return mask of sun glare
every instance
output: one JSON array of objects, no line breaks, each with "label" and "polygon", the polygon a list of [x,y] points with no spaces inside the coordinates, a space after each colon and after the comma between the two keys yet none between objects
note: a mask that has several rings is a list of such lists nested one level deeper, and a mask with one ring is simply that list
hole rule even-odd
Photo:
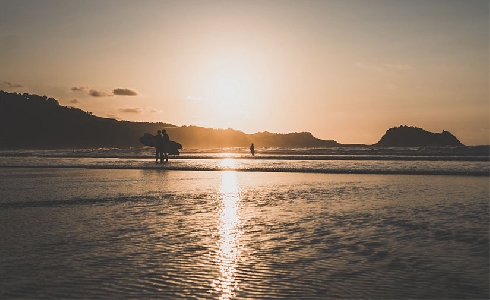
[{"label": "sun glare", "polygon": [[[232,123],[241,122],[250,116],[251,108],[251,103],[255,100],[256,90],[254,82],[254,78],[251,71],[236,65],[231,64],[227,66],[220,66],[222,69],[211,74],[208,82],[208,90],[207,101],[209,105],[210,111],[215,117],[216,121],[222,121],[225,128],[226,127],[238,126]],[[225,124],[230,124],[226,126]]]},{"label": "sun glare", "polygon": [[243,97],[249,87],[245,86],[247,81],[246,76],[237,72],[224,72],[215,76],[215,77],[212,81],[212,96],[220,100],[235,101]]},{"label": "sun glare", "polygon": [[219,299],[230,299],[235,297],[235,291],[238,287],[238,281],[236,280],[237,266],[237,262],[240,256],[241,250],[239,246],[239,242],[242,231],[240,227],[241,223],[239,216],[239,205],[240,197],[239,188],[235,172],[226,171],[222,173],[222,183],[219,192],[221,202],[220,205],[220,214],[218,227],[219,233],[219,248],[216,253],[216,260],[220,273],[219,277],[213,281],[212,285],[217,292],[221,294]]},{"label": "sun glare", "polygon": [[252,51],[248,51],[236,49],[223,44],[221,48],[203,56],[192,71],[192,83],[188,87],[184,97],[188,100],[188,107],[192,109],[195,122],[206,127],[221,128],[232,128],[244,131],[251,131],[250,126],[254,124],[250,120],[259,115],[265,101],[265,77],[261,57]]},{"label": "sun glare", "polygon": [[219,90],[220,97],[226,100],[231,100],[236,99],[237,95],[237,89],[233,83],[223,83],[222,85],[218,87],[218,92]]},{"label": "sun glare", "polygon": [[223,159],[220,164],[221,168],[226,169],[233,169],[237,166],[235,164],[235,160],[232,158],[226,157],[228,158]]}]

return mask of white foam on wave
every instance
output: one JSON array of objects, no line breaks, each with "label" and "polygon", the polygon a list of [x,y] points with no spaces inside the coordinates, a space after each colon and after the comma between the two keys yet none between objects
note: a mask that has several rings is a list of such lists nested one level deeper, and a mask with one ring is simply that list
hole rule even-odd
[{"label": "white foam on wave", "polygon": [[438,161],[398,160],[394,161],[386,160],[364,160],[358,157],[354,159],[295,159],[273,158],[253,159],[237,157],[180,158],[171,158],[168,163],[155,163],[153,159],[145,158],[104,158],[82,157],[41,157],[37,156],[27,157],[0,157],[0,168],[76,168],[99,169],[130,169],[172,171],[170,170],[191,171],[220,171],[229,170],[251,172],[285,172],[308,173],[343,174],[388,174],[411,175],[454,175],[477,176],[490,176],[490,163],[486,161],[457,161],[448,160]]}]

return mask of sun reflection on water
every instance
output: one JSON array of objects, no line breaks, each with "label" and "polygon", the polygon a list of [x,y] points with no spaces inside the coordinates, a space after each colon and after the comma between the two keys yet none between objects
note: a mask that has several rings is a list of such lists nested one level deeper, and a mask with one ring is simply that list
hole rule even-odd
[{"label": "sun reflection on water", "polygon": [[224,171],[222,177],[222,181],[219,192],[220,201],[220,214],[218,228],[218,248],[216,254],[216,262],[220,271],[220,276],[213,281],[213,287],[220,295],[220,299],[230,299],[235,297],[235,292],[238,288],[238,283],[236,279],[237,265],[237,261],[240,256],[239,240],[242,233],[240,228],[239,207],[240,196],[239,195],[239,189],[236,176],[236,172],[230,171]]},{"label": "sun reflection on water", "polygon": [[228,157],[224,159],[223,159],[220,164],[221,168],[226,169],[234,169],[236,167],[235,162],[236,161],[232,158]]}]

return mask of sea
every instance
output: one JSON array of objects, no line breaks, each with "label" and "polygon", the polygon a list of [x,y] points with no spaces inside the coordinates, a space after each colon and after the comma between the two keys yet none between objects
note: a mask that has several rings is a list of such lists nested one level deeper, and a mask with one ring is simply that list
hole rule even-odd
[{"label": "sea", "polygon": [[489,299],[489,226],[490,164],[488,148],[393,148],[341,147],[336,148],[259,148],[253,157],[246,148],[186,149],[178,156],[171,156],[168,162],[156,163],[152,148],[118,148],[39,150],[0,150],[0,299],[98,298],[225,299]]}]

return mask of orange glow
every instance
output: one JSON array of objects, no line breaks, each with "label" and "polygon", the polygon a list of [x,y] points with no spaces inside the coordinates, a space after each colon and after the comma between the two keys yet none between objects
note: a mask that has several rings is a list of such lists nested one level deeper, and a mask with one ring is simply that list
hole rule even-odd
[{"label": "orange glow", "polygon": [[410,1],[395,1],[389,5],[381,1],[241,1],[189,1],[118,2],[102,1],[88,6],[76,1],[48,8],[39,1],[29,1],[29,6],[17,1],[6,1],[0,11],[3,35],[2,41],[0,88],[10,91],[34,93],[56,98],[63,105],[72,105],[99,116],[134,121],[164,122],[179,125],[195,125],[216,128],[232,128],[249,133],[264,131],[282,133],[307,131],[322,139],[332,139],[342,143],[375,144],[388,128],[404,124],[423,128],[432,132],[450,131],[466,145],[490,144],[489,111],[488,1],[423,1],[414,4]]}]

